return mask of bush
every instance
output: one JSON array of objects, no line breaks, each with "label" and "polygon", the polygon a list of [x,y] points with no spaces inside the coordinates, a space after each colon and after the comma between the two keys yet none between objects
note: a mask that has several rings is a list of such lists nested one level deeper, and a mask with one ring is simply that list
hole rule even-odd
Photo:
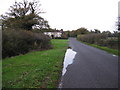
[{"label": "bush", "polygon": [[91,33],[91,34],[78,35],[77,38],[78,40],[92,44],[101,45],[99,46],[104,46],[115,49],[118,49],[118,38],[114,37],[109,37],[105,34],[100,33],[100,34]]},{"label": "bush", "polygon": [[110,37],[112,38],[108,38],[104,40],[101,41],[103,42],[99,45],[103,46],[106,46],[110,48],[117,49],[118,49],[118,38],[114,38]]},{"label": "bush", "polygon": [[35,49],[39,49],[39,50],[51,48],[50,39],[50,38],[41,33],[34,33],[30,31],[20,30],[16,31],[18,30],[4,30],[3,33],[3,37],[2,46],[3,44],[2,52],[2,56],[3,58],[7,57],[16,56],[14,55],[24,54],[30,51],[31,50]]},{"label": "bush", "polygon": [[80,40],[84,42],[87,42],[93,44],[94,43],[98,43],[96,42],[100,39],[100,35],[93,33],[91,34],[79,35],[77,38]]}]

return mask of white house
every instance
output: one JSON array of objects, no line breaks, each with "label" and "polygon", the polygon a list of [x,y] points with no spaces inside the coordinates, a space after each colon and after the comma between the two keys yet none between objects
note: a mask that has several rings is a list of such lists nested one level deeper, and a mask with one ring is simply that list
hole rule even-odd
[{"label": "white house", "polygon": [[47,35],[52,38],[58,38],[56,37],[60,38],[62,36],[62,32],[60,31],[55,31],[53,32],[44,32],[45,35]]}]

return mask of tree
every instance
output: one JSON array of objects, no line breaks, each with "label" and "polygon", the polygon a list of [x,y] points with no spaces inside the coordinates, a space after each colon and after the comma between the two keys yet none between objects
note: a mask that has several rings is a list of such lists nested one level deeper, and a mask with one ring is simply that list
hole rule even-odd
[{"label": "tree", "polygon": [[113,36],[111,35],[113,34],[109,31],[103,31],[102,34],[105,34],[109,37]]},{"label": "tree", "polygon": [[119,31],[114,31],[113,35],[112,33],[113,37],[119,37],[120,33]]},{"label": "tree", "polygon": [[93,29],[95,30],[90,30],[90,33],[94,33],[98,34],[102,32],[101,31],[97,29]]},{"label": "tree", "polygon": [[100,32],[101,34],[100,30],[96,29],[94,29],[94,32],[99,34]]},{"label": "tree", "polygon": [[10,6],[10,12],[6,13],[7,14],[6,16],[2,16],[3,20],[4,28],[19,29],[27,30],[31,30],[34,26],[34,28],[40,28],[38,29],[45,28],[49,28],[50,26],[48,25],[48,21],[44,20],[44,18],[40,17],[39,14],[42,13],[38,8],[39,8],[39,5],[37,1],[29,2],[25,0],[22,2],[14,2],[16,3],[12,6]]},{"label": "tree", "polygon": [[76,30],[72,30],[70,33],[70,37],[77,37],[77,31]]},{"label": "tree", "polygon": [[89,31],[85,28],[81,28],[77,29],[77,34],[87,34]]},{"label": "tree", "polygon": [[67,37],[70,37],[70,31],[69,30],[67,31],[63,31],[66,33]]}]

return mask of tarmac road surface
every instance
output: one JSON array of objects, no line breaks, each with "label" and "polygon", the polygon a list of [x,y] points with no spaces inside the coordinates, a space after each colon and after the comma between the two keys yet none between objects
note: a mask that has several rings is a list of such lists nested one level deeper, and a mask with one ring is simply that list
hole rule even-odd
[{"label": "tarmac road surface", "polygon": [[110,54],[102,50],[86,45],[78,41],[74,38],[70,38],[69,40],[70,40],[69,44],[76,53],[77,51],[77,53],[72,64],[67,67],[67,71],[66,72],[62,78],[63,78],[62,83],[62,88],[118,88],[118,56],[116,56],[112,54]]}]

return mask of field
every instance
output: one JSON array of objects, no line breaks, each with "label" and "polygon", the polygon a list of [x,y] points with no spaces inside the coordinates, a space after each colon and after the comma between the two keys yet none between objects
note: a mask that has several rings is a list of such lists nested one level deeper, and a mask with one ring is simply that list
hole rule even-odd
[{"label": "field", "polygon": [[55,39],[51,41],[54,46],[54,48],[49,50],[43,51],[36,51],[28,53],[27,54],[13,57],[4,59],[2,63],[2,80],[3,78],[2,84],[3,88],[56,88],[58,84],[60,77],[61,72],[62,70],[62,66],[66,49],[67,49],[68,43],[67,45],[68,40],[63,40]]}]

